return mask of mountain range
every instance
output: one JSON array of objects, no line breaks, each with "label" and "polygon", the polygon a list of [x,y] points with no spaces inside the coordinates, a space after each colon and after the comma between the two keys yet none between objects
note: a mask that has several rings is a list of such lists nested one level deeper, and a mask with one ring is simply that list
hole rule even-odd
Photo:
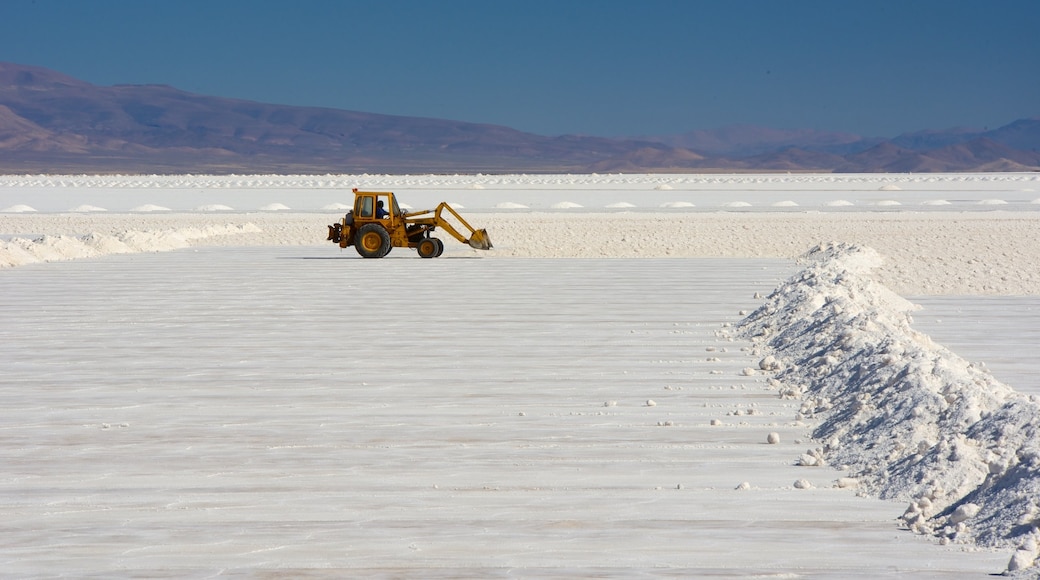
[{"label": "mountain range", "polygon": [[889,139],[807,130],[781,130],[747,125],[673,135],[614,138],[574,135],[542,136],[496,125],[312,107],[288,106],[193,94],[166,85],[130,85],[98,86],[45,68],[0,62],[0,173],[533,173],[762,171],[879,172],[996,171],[1040,171],[1040,118],[1022,119],[993,130],[958,129],[910,133]]}]

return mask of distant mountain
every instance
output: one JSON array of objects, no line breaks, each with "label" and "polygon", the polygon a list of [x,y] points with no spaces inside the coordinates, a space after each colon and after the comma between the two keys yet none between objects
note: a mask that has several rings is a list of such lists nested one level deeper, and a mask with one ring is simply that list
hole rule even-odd
[{"label": "distant mountain", "polygon": [[644,137],[648,140],[690,149],[707,156],[744,158],[768,153],[792,147],[807,150],[815,150],[833,153],[847,153],[850,146],[865,149],[870,145],[863,145],[864,138],[853,134],[817,131],[809,129],[793,130],[778,129],[748,125],[734,125],[710,130],[697,130],[677,135]]},{"label": "distant mountain", "polygon": [[743,126],[672,136],[618,139],[570,135],[551,137],[526,133],[502,126],[321,108],[286,106],[192,94],[164,85],[97,86],[45,68],[0,62],[0,173],[409,173],[787,171],[1040,171],[1040,119],[1024,119],[986,133],[964,130],[908,134],[889,141],[839,133],[790,131]]}]

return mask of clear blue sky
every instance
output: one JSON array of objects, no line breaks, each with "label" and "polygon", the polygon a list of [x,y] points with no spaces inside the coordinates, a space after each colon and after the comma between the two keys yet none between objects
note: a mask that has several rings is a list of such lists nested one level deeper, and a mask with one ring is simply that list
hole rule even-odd
[{"label": "clear blue sky", "polygon": [[996,127],[1019,118],[1040,116],[1040,0],[94,0],[3,0],[0,10],[0,60],[47,67],[99,85],[157,83],[199,93],[268,102],[499,124],[544,135],[573,133],[606,136],[668,134],[740,124],[839,131],[886,137],[924,128]]}]

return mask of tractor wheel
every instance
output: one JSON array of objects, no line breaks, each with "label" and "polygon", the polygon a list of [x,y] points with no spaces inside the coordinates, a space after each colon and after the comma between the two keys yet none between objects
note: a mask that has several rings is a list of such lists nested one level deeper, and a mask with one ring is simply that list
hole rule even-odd
[{"label": "tractor wheel", "polygon": [[438,246],[437,242],[440,241],[435,238],[427,238],[421,240],[416,247],[418,255],[422,258],[436,258]]},{"label": "tractor wheel", "polygon": [[366,224],[359,229],[355,241],[355,248],[360,255],[365,258],[381,258],[388,254],[391,248],[391,240],[389,234],[384,227],[378,224]]},{"label": "tractor wheel", "polygon": [[444,250],[444,245],[442,241],[436,238],[430,238],[435,242],[437,247],[435,253],[433,257],[437,257],[441,256]]}]

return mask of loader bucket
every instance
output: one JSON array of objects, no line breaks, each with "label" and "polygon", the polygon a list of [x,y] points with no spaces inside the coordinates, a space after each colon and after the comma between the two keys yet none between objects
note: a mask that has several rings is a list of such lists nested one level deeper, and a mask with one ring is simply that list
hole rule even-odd
[{"label": "loader bucket", "polygon": [[493,248],[485,228],[479,230],[475,230],[473,234],[467,242],[469,246],[476,249],[487,250]]}]

